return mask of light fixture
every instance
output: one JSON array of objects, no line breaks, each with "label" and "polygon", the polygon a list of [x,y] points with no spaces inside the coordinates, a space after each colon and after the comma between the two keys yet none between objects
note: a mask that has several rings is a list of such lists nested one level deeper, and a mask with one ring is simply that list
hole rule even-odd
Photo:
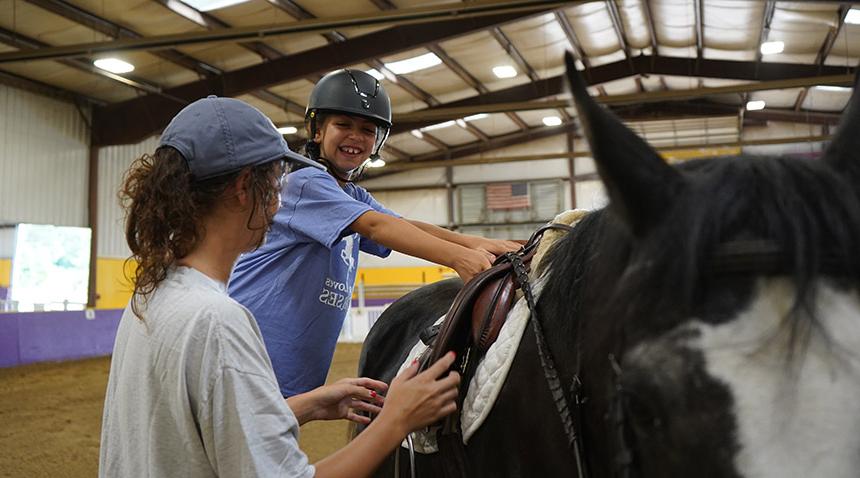
[{"label": "light fixture", "polygon": [[784,42],[780,41],[769,41],[761,44],[760,49],[761,54],[764,55],[778,54],[784,51]]},{"label": "light fixture", "polygon": [[293,134],[297,133],[298,129],[296,127],[290,126],[285,126],[287,127],[283,127],[277,128],[277,130],[281,135]]},{"label": "light fixture", "polygon": [[381,158],[377,158],[375,159],[370,161],[367,163],[367,167],[378,168],[382,167],[386,165],[386,162]]},{"label": "light fixture", "polygon": [[379,81],[381,81],[386,78],[385,77],[382,73],[377,70],[373,68],[369,70],[364,71]]},{"label": "light fixture", "polygon": [[413,136],[419,139],[423,139],[423,133],[419,130],[415,129],[410,132]]},{"label": "light fixture", "polygon": [[484,113],[480,113],[473,115],[467,116],[463,119],[468,122],[477,120],[485,118],[489,116],[488,114]]},{"label": "light fixture", "polygon": [[511,78],[517,76],[517,72],[515,68],[509,65],[500,65],[492,68],[493,73],[499,78],[503,79],[506,78]]},{"label": "light fixture", "polygon": [[467,126],[467,124],[465,120],[463,119],[457,119],[456,122],[456,124],[462,128],[466,128]]},{"label": "light fixture", "polygon": [[748,101],[746,104],[746,110],[748,111],[752,111],[761,110],[765,108],[766,104],[764,100],[751,100],[753,101]]},{"label": "light fixture", "polygon": [[411,73],[417,71],[441,64],[441,59],[433,53],[426,53],[426,54],[411,58],[389,63],[385,63],[385,67],[395,74],[399,75]]},{"label": "light fixture", "polygon": [[132,64],[116,58],[102,58],[94,61],[94,66],[109,72],[118,74],[127,73],[133,71],[134,67]]},{"label": "light fixture", "polygon": [[432,131],[434,130],[446,128],[454,125],[456,121],[452,120],[450,120],[442,123],[439,123],[427,126],[420,129],[420,131]]},{"label": "light fixture", "polygon": [[852,88],[848,87],[839,86],[825,85],[819,85],[815,86],[816,90],[832,92],[850,92]]},{"label": "light fixture", "polygon": [[843,22],[850,24],[860,25],[860,9],[853,8],[848,11],[845,18]]},{"label": "light fixture", "polygon": [[250,0],[182,0],[182,2],[202,12],[210,11],[231,6],[249,1]]},{"label": "light fixture", "polygon": [[550,126],[558,126],[562,124],[562,121],[560,117],[556,116],[549,116],[542,118],[543,125]]}]

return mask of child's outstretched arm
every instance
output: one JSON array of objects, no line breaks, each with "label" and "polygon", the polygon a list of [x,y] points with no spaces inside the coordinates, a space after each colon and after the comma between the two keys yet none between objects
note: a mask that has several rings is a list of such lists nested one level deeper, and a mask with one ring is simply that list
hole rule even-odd
[{"label": "child's outstretched arm", "polygon": [[492,239],[477,236],[458,233],[438,226],[420,221],[407,219],[408,222],[425,232],[438,238],[464,246],[473,249],[485,251],[497,256],[509,252],[518,250],[522,245],[517,241]]},{"label": "child's outstretched arm", "polygon": [[453,268],[466,283],[475,275],[490,267],[492,262],[495,258],[493,254],[485,250],[474,249],[457,243],[440,238],[428,233],[406,220],[375,211],[368,211],[360,216],[350,225],[350,229],[388,248],[416,257]]}]

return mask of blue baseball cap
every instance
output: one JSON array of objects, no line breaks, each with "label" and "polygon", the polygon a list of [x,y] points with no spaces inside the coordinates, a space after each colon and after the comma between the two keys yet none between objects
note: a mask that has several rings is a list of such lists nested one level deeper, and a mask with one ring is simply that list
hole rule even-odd
[{"label": "blue baseball cap", "polygon": [[211,95],[188,105],[175,116],[161,135],[159,148],[167,146],[174,148],[184,157],[195,180],[201,180],[237,171],[248,166],[253,166],[281,159],[323,169],[323,165],[291,150],[270,119],[257,109],[242,100]]}]

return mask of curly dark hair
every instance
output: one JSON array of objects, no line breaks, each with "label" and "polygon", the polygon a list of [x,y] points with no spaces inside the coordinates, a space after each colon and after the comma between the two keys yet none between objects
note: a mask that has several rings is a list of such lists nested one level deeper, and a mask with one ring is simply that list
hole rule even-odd
[{"label": "curly dark hair", "polygon": [[[135,262],[133,279],[134,294],[131,304],[134,314],[142,319],[142,309],[150,296],[164,279],[175,262],[189,254],[202,238],[201,219],[211,213],[226,189],[246,169],[199,181],[194,180],[185,160],[177,150],[169,147],[161,147],[152,155],[146,154],[134,161],[125,176],[119,195],[121,204],[126,212],[126,239],[133,255],[126,260]],[[282,162],[274,161],[250,168],[249,187],[253,203],[247,225],[249,230],[268,229],[272,222],[272,215],[268,215],[263,226],[252,226],[252,219],[259,215],[258,207],[274,203],[279,192],[279,180],[282,173]]]}]

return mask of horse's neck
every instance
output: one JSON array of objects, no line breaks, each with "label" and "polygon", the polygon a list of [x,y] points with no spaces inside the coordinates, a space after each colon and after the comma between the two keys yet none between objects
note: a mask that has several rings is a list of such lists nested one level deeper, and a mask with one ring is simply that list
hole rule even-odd
[{"label": "horse's neck", "polygon": [[[821,280],[815,290],[815,325],[806,318],[787,319],[794,303],[795,287],[786,279],[767,279],[760,281],[749,306],[732,320],[716,325],[696,322],[694,326],[702,333],[691,345],[703,352],[708,373],[728,386],[731,393],[740,449],[735,458],[735,467],[744,476],[817,476],[840,477],[855,476],[860,468],[860,323],[860,299],[856,290],[840,290]],[[796,322],[795,335],[792,341],[791,322]]]}]

